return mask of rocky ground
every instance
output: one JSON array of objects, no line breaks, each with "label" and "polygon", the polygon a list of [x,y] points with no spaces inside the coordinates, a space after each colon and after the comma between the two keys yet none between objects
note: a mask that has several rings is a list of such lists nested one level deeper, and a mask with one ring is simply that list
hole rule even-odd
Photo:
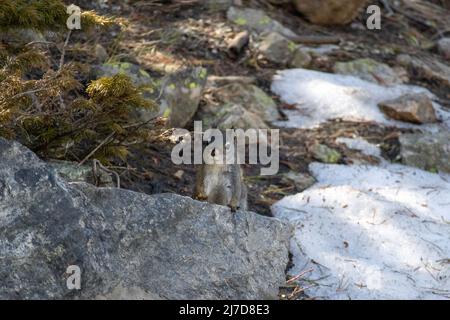
[{"label": "rocky ground", "polygon": [[[80,297],[189,298],[240,298],[325,299],[404,298],[417,299],[450,298],[450,228],[450,76],[449,13],[446,1],[378,1],[382,11],[382,30],[366,29],[367,14],[359,10],[352,23],[339,26],[321,26],[331,18],[309,14],[309,8],[297,7],[284,1],[185,1],[88,2],[85,8],[122,17],[128,21],[126,30],[97,35],[94,48],[83,58],[92,64],[92,78],[123,72],[138,84],[148,86],[148,97],[157,101],[165,119],[155,123],[155,134],[132,146],[129,160],[109,167],[115,174],[105,174],[101,181],[88,181],[90,168],[86,166],[84,173],[70,164],[50,161],[28,168],[25,162],[14,164],[18,171],[11,176],[4,161],[0,171],[16,190],[4,191],[4,200],[11,201],[34,185],[36,181],[27,181],[18,173],[27,169],[40,184],[38,191],[50,198],[57,196],[45,187],[49,185],[70,209],[73,229],[58,235],[46,224],[36,230],[25,223],[18,226],[17,233],[9,235],[24,244],[11,255],[9,266],[15,266],[15,259],[21,255],[31,257],[42,251],[57,262],[42,265],[43,277],[61,273],[62,265],[81,260],[93,284]],[[191,200],[196,168],[188,165],[173,165],[170,156],[173,145],[172,128],[182,127],[192,130],[192,120],[202,120],[206,126],[223,128],[281,128],[280,171],[276,176],[259,176],[259,166],[244,165],[245,180],[249,190],[249,210],[258,214],[240,213],[234,216],[226,209]],[[11,278],[11,288],[0,292],[0,296],[36,297],[35,289],[22,293],[20,283]],[[52,279],[46,292],[36,295],[40,297],[71,296],[56,279]],[[13,154],[31,157],[26,149],[1,141],[0,151],[6,156]],[[121,188],[140,192],[110,189],[96,189],[79,181],[93,182],[99,185],[114,186],[119,179]],[[8,219],[1,227],[6,231],[17,212],[4,204]],[[26,265],[17,272],[33,286],[36,280],[27,278],[30,271]],[[354,14],[341,12],[332,19],[352,20]],[[73,185],[51,176],[51,166]],[[286,257],[292,226],[296,227],[291,242],[289,264]],[[57,250],[60,241],[64,250],[76,252],[69,258]],[[103,261],[83,260],[82,255],[103,256]],[[141,118],[152,120],[156,114],[142,112]],[[77,233],[76,224],[87,225],[82,235]],[[24,204],[27,210],[33,209],[31,196]],[[223,267],[234,258],[233,271]],[[113,272],[106,279],[102,267]],[[149,279],[148,267],[158,276]],[[67,57],[77,57],[68,47]],[[161,216],[162,208],[171,214],[167,217]],[[0,269],[0,277],[12,271]],[[36,246],[35,241],[46,243],[43,247]],[[74,237],[80,245],[72,247]],[[104,213],[92,218],[92,212]],[[192,273],[200,265],[201,272]],[[178,195],[159,195],[166,192]]]},{"label": "rocky ground", "polygon": [[[232,48],[233,42],[248,26],[239,24],[239,10],[248,15],[246,7],[228,11],[228,1],[203,3],[187,1],[170,5],[160,5],[156,2],[104,7],[103,11],[123,15],[129,19],[130,26],[124,35],[118,35],[123,40],[114,53],[114,57],[137,66],[147,71],[152,81],[158,83],[166,74],[187,66],[200,66],[207,69],[210,81],[206,82],[195,118],[208,123],[228,121],[228,126],[248,127],[251,123],[259,126],[285,127],[284,121],[295,104],[286,102],[270,89],[273,76],[281,69],[299,67],[328,72],[358,75],[382,85],[405,82],[420,85],[431,90],[438,96],[434,98],[444,107],[448,106],[448,91],[445,83],[447,66],[435,72],[427,72],[429,59],[434,63],[445,63],[435,47],[423,51],[431,45],[427,35],[434,30],[422,30],[423,26],[417,26],[400,14],[385,18],[383,27],[392,32],[367,31],[363,14],[349,26],[339,27],[324,27],[311,24],[299,17],[294,10],[260,4],[248,5],[257,11],[250,11],[249,24],[254,23],[252,14],[261,19],[271,19],[266,29],[256,30],[250,26],[249,42],[237,56]],[[343,153],[341,163],[352,163],[352,158],[345,155],[355,152],[333,142],[336,136],[361,136],[381,146],[386,156],[393,160],[399,157],[398,136],[403,132],[411,131],[412,127],[374,124],[370,117],[363,122],[330,114],[329,121],[313,128],[288,128],[281,131],[282,138],[281,167],[280,174],[267,180],[257,176],[258,168],[246,167],[251,193],[250,209],[270,215],[269,206],[283,196],[300,191],[292,180],[285,177],[291,171],[307,174],[308,164],[315,159],[309,149],[317,143],[326,143]],[[167,191],[187,195],[192,195],[192,181],[195,170],[189,167],[173,167],[169,170],[163,169],[172,163],[167,160],[171,149],[166,140],[160,145],[146,146],[142,155],[130,161],[132,169],[123,171],[124,183],[131,180],[127,187],[149,193]],[[282,34],[297,33],[306,36],[321,36],[333,43],[337,38],[340,44],[302,45],[292,53],[291,49],[298,46],[285,39],[272,39],[275,33],[265,36],[260,34],[268,31],[278,31]],[[257,111],[245,115],[236,126],[233,117],[226,119],[228,110],[222,111],[221,117],[215,115],[218,108],[223,110],[225,101],[233,104],[252,104],[251,111]],[[419,60],[418,66],[409,68],[396,60],[403,53],[420,55],[425,60]],[[110,38],[100,40],[104,47],[110,47]],[[241,114],[240,108],[233,108],[231,113]],[[261,117],[254,116],[262,110],[265,114]],[[152,156],[153,162],[145,161]],[[255,87],[263,90],[254,91]],[[180,99],[184,104],[187,99]]]}]

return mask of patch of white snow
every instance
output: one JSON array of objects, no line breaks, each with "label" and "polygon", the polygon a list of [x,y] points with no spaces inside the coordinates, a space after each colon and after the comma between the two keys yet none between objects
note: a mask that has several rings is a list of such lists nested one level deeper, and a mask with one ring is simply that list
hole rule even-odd
[{"label": "patch of white snow", "polygon": [[[426,89],[417,86],[407,85],[384,86],[369,82],[353,76],[327,73],[303,69],[291,69],[279,72],[275,77],[271,88],[274,93],[280,96],[282,101],[298,106],[296,110],[285,110],[289,120],[276,122],[275,124],[282,127],[307,128],[312,128],[329,120],[340,119],[349,121],[372,122],[398,127],[411,128],[433,129],[436,125],[416,125],[389,119],[379,110],[378,104],[383,101],[394,99],[408,93],[424,93],[434,98],[433,94]],[[438,116],[447,128],[450,128],[450,112],[446,111],[437,103],[433,103]]]},{"label": "patch of white snow", "polygon": [[340,137],[336,139],[336,143],[344,144],[350,149],[358,150],[359,151],[366,155],[373,156],[381,159],[381,149],[377,146],[373,144],[370,143],[364,139],[359,137],[357,138],[352,138]]},{"label": "patch of white snow", "polygon": [[328,299],[450,299],[450,176],[435,174],[400,165],[386,164],[382,166],[360,166],[330,165],[314,163],[309,168],[319,182],[304,192],[285,198],[273,205],[272,210],[276,217],[296,224],[296,232],[291,244],[294,266],[290,273],[294,275],[311,268],[313,272],[304,276],[318,285],[305,291],[311,296]]}]

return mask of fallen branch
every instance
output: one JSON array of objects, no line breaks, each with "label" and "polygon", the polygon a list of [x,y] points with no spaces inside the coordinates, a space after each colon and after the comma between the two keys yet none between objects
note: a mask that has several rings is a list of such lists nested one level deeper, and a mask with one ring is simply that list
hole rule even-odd
[{"label": "fallen branch", "polygon": [[[117,188],[121,189],[120,188],[120,177],[118,173],[116,171],[109,169],[102,165],[100,161],[96,159],[94,159],[93,162],[93,172],[95,180],[96,180],[98,179],[99,175],[97,174],[98,172],[97,166],[98,167],[102,170],[108,173],[115,175],[116,177]],[[96,182],[96,184],[98,184],[97,181]]]},{"label": "fallen branch", "polygon": [[63,46],[61,53],[61,55],[59,63],[58,74],[60,73],[64,64],[66,49],[68,45],[72,31],[73,30],[69,30],[69,31],[67,34],[66,39]]},{"label": "fallen branch", "polygon": [[115,132],[115,131],[110,134],[95,148],[77,165],[79,166],[83,165],[91,156],[95,154],[95,152],[99,150],[102,146],[109,142],[110,139],[114,136]]}]

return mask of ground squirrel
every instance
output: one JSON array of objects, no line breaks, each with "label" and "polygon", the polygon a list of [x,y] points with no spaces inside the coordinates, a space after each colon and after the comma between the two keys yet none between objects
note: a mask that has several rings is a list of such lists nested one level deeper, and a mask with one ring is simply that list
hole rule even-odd
[{"label": "ground squirrel", "polygon": [[209,165],[205,163],[199,166],[197,173],[195,189],[195,198],[199,200],[205,200],[211,203],[227,206],[229,206],[234,213],[237,210],[247,210],[247,189],[244,182],[242,169],[240,164],[236,163],[231,164],[221,163],[218,159],[217,155],[214,151],[210,156],[214,163]]}]

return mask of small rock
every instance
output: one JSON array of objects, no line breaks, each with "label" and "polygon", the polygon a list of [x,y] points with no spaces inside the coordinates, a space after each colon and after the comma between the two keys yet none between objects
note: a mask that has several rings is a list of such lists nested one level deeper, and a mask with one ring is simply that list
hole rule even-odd
[{"label": "small rock", "polygon": [[450,38],[443,38],[439,40],[437,44],[439,52],[445,59],[450,60]]},{"label": "small rock", "polygon": [[298,11],[304,15],[312,23],[324,25],[341,25],[350,23],[358,14],[360,9],[366,4],[366,0],[293,0],[294,3]]},{"label": "small rock", "polygon": [[340,50],[340,46],[331,44],[325,44],[315,47],[301,47],[302,50],[309,53],[312,57],[316,57],[316,58],[331,54],[335,52],[336,51]]},{"label": "small rock", "polygon": [[250,39],[250,35],[248,31],[243,31],[239,33],[229,42],[227,49],[234,56],[239,56],[237,55],[241,54],[244,49],[249,43]]},{"label": "small rock", "polygon": [[178,170],[175,174],[174,172],[174,177],[175,177],[180,180],[181,180],[185,172],[182,170]]},{"label": "small rock", "polygon": [[424,133],[404,134],[400,136],[401,151],[400,153],[403,163],[407,165],[416,167],[433,172],[440,171],[450,173],[450,133],[445,131],[441,131],[437,133]]},{"label": "small rock", "polygon": [[170,75],[164,80],[164,89],[162,99],[162,105],[163,115],[168,118],[168,126],[174,128],[184,128],[192,119],[198,108],[202,93],[207,81],[207,69],[200,67],[190,68]]},{"label": "small rock", "polygon": [[360,59],[348,62],[338,62],[334,65],[333,69],[334,73],[356,76],[364,80],[376,83],[383,85],[390,85],[402,83],[402,78],[398,75],[396,71],[387,65],[383,63],[381,63],[369,58],[365,59]]},{"label": "small rock", "polygon": [[225,103],[229,103],[239,105],[251,112],[259,116],[264,121],[270,122],[275,121],[279,118],[279,115],[277,106],[273,99],[257,86],[249,84],[234,83],[234,84],[227,85],[216,90],[215,95],[220,102]]},{"label": "small rock", "polygon": [[409,55],[405,54],[397,55],[396,61],[402,66],[407,68],[408,72],[416,77],[427,80],[432,81],[439,83],[444,86],[449,87],[450,85],[450,67],[434,59],[433,60],[422,58],[413,57]]},{"label": "small rock", "polygon": [[142,53],[142,56],[135,57],[137,61],[148,66],[153,70],[159,73],[164,74],[169,74],[174,73],[184,68],[186,64],[183,64],[182,60],[174,56],[166,51],[156,51],[156,52],[149,54]]},{"label": "small rock", "polygon": [[100,44],[96,44],[94,48],[94,52],[97,62],[101,63],[105,62],[108,58],[109,56],[105,48]]},{"label": "small rock", "polygon": [[285,174],[285,178],[294,182],[296,189],[297,192],[302,192],[310,187],[316,183],[316,179],[310,175],[309,174],[293,172],[294,171],[289,171],[289,172]]},{"label": "small rock", "polygon": [[54,160],[50,160],[48,163],[49,166],[57,172],[65,181],[70,182],[83,182],[88,183],[102,187],[115,187],[116,185],[113,180],[110,174],[100,170],[97,173],[98,177],[94,177],[93,168],[89,166],[85,165],[78,165],[78,163],[68,161]]},{"label": "small rock", "polygon": [[408,83],[410,80],[409,76],[408,71],[407,69],[399,65],[397,65],[392,68],[396,74],[397,79],[398,77],[399,83]]},{"label": "small rock", "polygon": [[286,37],[296,37],[297,35],[291,30],[285,27],[277,21],[269,17],[264,11],[256,9],[246,8],[239,8],[232,5],[227,12],[227,18],[234,23],[242,27],[247,28],[257,33],[268,32],[276,32]]},{"label": "small rock", "polygon": [[342,156],[338,151],[323,144],[316,144],[312,146],[311,151],[315,159],[324,163],[337,163],[341,160]]},{"label": "small rock", "polygon": [[214,111],[203,115],[204,127],[213,128],[218,128],[223,130],[228,129],[268,129],[268,126],[260,116],[248,110],[244,107],[238,104],[225,103],[225,104],[217,106]]},{"label": "small rock", "polygon": [[311,65],[312,59],[311,54],[306,50],[304,48],[298,47],[295,51],[293,55],[293,57],[289,64],[291,67],[298,68],[306,68]]},{"label": "small rock", "polygon": [[388,101],[385,101],[379,104],[380,109],[389,117],[396,120],[419,124],[428,123],[434,123],[438,121],[431,99],[426,94],[407,94],[396,99]]},{"label": "small rock", "polygon": [[276,32],[272,32],[263,38],[263,39],[258,48],[262,55],[270,61],[278,64],[285,65],[292,60],[297,49],[297,45],[285,37]]}]

